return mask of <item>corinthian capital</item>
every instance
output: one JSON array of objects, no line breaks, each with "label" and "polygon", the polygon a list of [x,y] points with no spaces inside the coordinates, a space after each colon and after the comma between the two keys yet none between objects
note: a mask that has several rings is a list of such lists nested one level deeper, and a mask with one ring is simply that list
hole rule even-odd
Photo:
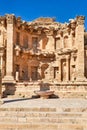
[{"label": "corinthian capital", "polygon": [[14,20],[14,16],[15,17],[13,14],[6,14],[7,23],[9,24],[13,24]]}]

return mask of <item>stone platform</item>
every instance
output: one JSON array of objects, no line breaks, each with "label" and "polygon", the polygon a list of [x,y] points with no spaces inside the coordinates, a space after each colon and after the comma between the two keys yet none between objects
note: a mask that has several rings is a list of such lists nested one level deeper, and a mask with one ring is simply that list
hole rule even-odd
[{"label": "stone platform", "polygon": [[39,130],[78,130],[87,130],[87,100],[85,99],[58,99],[60,98],[52,99],[44,99],[44,100],[39,98],[35,99],[25,98],[15,99],[7,98],[3,98],[4,104],[0,106],[0,130]]},{"label": "stone platform", "polygon": [[61,82],[57,83],[44,83],[44,87],[39,85],[41,84],[37,82],[32,82],[24,83],[26,82],[22,83],[24,82],[20,83],[15,83],[17,84],[13,86],[9,84],[9,85],[5,87],[4,85],[3,88],[3,93],[8,96],[9,95],[14,95],[14,97],[28,97],[28,98],[33,96],[34,95],[36,94],[33,92],[38,91],[43,91],[44,89],[47,90],[54,91],[54,95],[59,97],[60,98],[87,98],[87,82],[69,82],[59,83]]}]

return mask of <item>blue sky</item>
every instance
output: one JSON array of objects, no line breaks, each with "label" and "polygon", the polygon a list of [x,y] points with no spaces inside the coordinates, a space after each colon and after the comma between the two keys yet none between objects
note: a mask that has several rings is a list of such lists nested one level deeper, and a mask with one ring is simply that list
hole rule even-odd
[{"label": "blue sky", "polygon": [[30,21],[31,21],[39,17],[55,17],[56,19],[56,21],[61,22],[69,22],[67,21],[71,18],[75,18],[78,15],[84,15],[86,18],[85,23],[86,29],[87,31],[87,0],[0,0],[0,15],[5,15],[6,13],[10,13],[10,14],[12,13],[16,15],[17,16],[21,16],[23,20]]}]

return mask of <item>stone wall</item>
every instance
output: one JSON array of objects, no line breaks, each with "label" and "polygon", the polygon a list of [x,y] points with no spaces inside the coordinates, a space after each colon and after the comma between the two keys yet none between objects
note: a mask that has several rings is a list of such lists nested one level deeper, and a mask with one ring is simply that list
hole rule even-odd
[{"label": "stone wall", "polygon": [[84,84],[80,82],[78,83],[74,82],[73,84],[73,82],[65,83],[67,82],[63,83],[45,83],[47,82],[43,83],[34,82],[30,83],[25,82],[23,83],[17,83],[17,84],[12,86],[12,85],[3,86],[3,96],[7,96],[5,95],[12,97],[10,96],[15,97],[23,97],[23,98],[27,97],[29,98],[38,97],[38,95],[37,95],[33,92],[40,90],[45,90],[43,91],[50,90],[54,91],[54,96],[53,94],[51,98],[87,98],[87,83],[84,83]]}]

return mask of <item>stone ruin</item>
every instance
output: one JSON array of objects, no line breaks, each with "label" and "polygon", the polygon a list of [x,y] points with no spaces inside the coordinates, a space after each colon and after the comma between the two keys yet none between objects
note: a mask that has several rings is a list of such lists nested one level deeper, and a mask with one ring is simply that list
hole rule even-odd
[{"label": "stone ruin", "polygon": [[[53,84],[54,87],[56,83],[57,84],[56,88],[53,89],[57,92],[62,87],[57,87],[63,85],[65,85],[63,89],[67,90],[70,85],[72,89],[73,83],[77,85],[80,84],[80,86],[85,86],[87,85],[86,80],[87,82],[87,32],[85,31],[84,24],[85,17],[83,16],[78,16],[74,19],[70,19],[68,23],[62,23],[56,22],[54,18],[50,18],[48,17],[46,18],[42,17],[30,22],[23,21],[20,17],[17,17],[12,14],[6,14],[5,16],[1,16],[0,19],[0,57],[1,75],[3,87],[3,91],[7,92],[8,93],[12,93],[12,86],[15,86],[15,95],[17,91],[22,85],[23,91],[25,90],[25,86],[27,86],[27,90],[33,88],[33,90],[38,88],[39,83],[43,81],[44,82],[51,84],[50,90]],[[65,87],[68,86],[67,88]]]}]

